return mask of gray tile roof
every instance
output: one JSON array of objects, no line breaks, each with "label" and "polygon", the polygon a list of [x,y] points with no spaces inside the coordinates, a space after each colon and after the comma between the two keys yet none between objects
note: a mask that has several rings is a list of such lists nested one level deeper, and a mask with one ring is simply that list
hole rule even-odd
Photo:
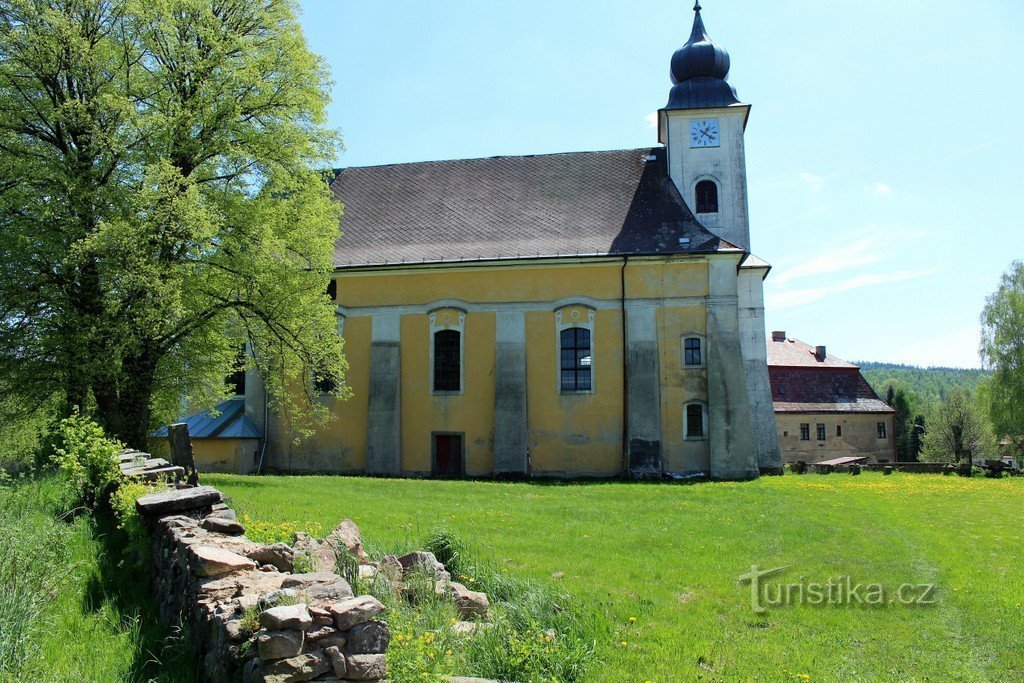
[{"label": "gray tile roof", "polygon": [[667,176],[664,148],[643,149],[458,160],[350,168],[339,171],[330,188],[345,207],[333,261],[338,268],[385,264],[586,255],[701,253],[739,249],[713,235],[696,220]]}]

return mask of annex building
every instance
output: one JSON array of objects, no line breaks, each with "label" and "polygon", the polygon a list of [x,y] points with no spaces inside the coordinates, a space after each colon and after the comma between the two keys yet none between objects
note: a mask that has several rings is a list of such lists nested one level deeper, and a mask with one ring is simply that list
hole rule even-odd
[{"label": "annex building", "polygon": [[789,464],[801,460],[812,463],[839,457],[865,457],[870,462],[895,462],[894,410],[880,398],[861,374],[858,366],[828,354],[826,346],[811,346],[798,340],[786,337],[786,332],[776,331],[767,343],[768,366],[779,438],[783,460]]},{"label": "annex building", "polygon": [[474,476],[659,476],[665,473],[705,473],[717,479],[742,479],[782,468],[766,362],[762,283],[770,266],[751,254],[743,135],[750,111],[727,82],[729,54],[709,39],[697,6],[690,38],[670,59],[673,85],[659,116],[658,146],[640,149],[456,160],[341,169],[330,187],[345,207],[335,254],[338,331],[344,338],[353,398],[343,402],[324,395],[337,419],[315,436],[296,443],[286,415],[266,415],[255,376],[247,384],[246,414],[267,439],[264,468],[397,475]]}]

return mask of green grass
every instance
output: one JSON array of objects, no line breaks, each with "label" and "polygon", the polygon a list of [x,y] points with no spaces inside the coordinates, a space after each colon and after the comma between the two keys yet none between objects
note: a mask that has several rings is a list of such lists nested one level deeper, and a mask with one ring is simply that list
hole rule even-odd
[{"label": "green grass", "polygon": [[170,637],[157,620],[154,603],[144,574],[138,569],[120,566],[122,539],[108,518],[81,511],[65,511],[70,491],[56,479],[48,477],[0,487],[0,681],[197,681],[195,666],[189,659],[180,640]]},{"label": "green grass", "polygon": [[[471,544],[474,557],[489,557],[511,576],[551,584],[605,617],[613,629],[597,643],[599,663],[588,669],[587,681],[792,680],[851,680],[950,681],[1021,680],[1024,676],[1024,545],[1020,542],[1024,520],[1024,479],[994,480],[899,474],[888,477],[870,473],[857,477],[837,474],[763,478],[755,482],[690,485],[607,483],[513,483],[309,477],[204,476],[204,482],[223,488],[240,512],[267,523],[315,523],[328,530],[346,515],[358,523],[368,546],[377,551],[421,547],[434,529],[445,528]],[[748,589],[736,580],[754,564],[764,567],[789,566],[782,581],[823,581],[840,576],[893,589],[903,583],[937,583],[937,605],[868,607],[784,606],[759,616],[751,610]]]}]

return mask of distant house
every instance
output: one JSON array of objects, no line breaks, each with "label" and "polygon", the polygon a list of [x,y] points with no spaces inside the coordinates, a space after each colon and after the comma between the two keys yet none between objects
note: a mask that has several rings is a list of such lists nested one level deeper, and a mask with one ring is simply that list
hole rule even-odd
[{"label": "distant house", "polygon": [[1020,469],[1024,469],[1024,453],[1017,447],[1012,439],[1007,437],[1000,440],[998,444],[999,457],[1007,465]]},{"label": "distant house", "polygon": [[798,340],[787,338],[785,332],[773,332],[771,340],[767,342],[767,362],[782,457],[785,462],[794,462],[801,459],[811,463],[846,456],[868,457],[870,462],[895,461],[894,410],[879,397],[860,373],[859,367],[827,353],[825,346],[811,346]]},{"label": "distant house", "polygon": [[[237,395],[221,402],[212,409],[192,414],[182,420],[188,427],[193,447],[194,457],[197,469],[202,472],[222,472],[244,474],[252,473],[256,468],[259,447],[262,435],[256,424],[245,413],[244,395]],[[154,441],[153,448],[167,440],[168,428],[163,427],[150,434]]]}]

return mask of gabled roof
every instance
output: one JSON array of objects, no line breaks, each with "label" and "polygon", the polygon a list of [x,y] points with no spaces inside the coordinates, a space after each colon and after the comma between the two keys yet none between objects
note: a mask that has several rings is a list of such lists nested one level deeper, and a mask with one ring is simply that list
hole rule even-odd
[{"label": "gabled roof", "polygon": [[769,375],[775,412],[816,413],[894,413],[893,409],[880,399],[861,374],[857,366],[836,357],[828,355],[820,362],[815,355],[815,348],[796,339],[786,339],[779,341],[770,340],[766,342]]},{"label": "gabled roof", "polygon": [[[212,409],[193,414],[183,420],[188,426],[191,439],[234,438],[262,438],[262,434],[257,426],[244,412],[244,397],[236,396],[221,402]],[[168,433],[167,427],[162,427],[151,433],[150,437],[165,438]]]},{"label": "gabled roof", "polygon": [[667,175],[664,148],[646,148],[629,150],[572,153],[428,162],[341,169],[330,187],[345,207],[333,260],[337,268],[407,263],[508,259],[586,255],[651,254],[694,254],[743,250],[713,235],[697,221]]},{"label": "gabled roof", "polygon": [[767,341],[767,361],[769,366],[803,367],[857,368],[858,366],[831,355],[826,355],[823,361],[819,361],[815,355],[815,347],[796,339],[787,338],[780,341],[771,340]]}]

